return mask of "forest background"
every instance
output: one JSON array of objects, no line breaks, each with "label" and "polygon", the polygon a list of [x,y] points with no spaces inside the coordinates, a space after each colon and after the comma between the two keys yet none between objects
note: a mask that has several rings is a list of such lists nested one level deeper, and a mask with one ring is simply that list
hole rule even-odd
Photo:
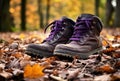
[{"label": "forest background", "polygon": [[42,29],[47,25],[54,20],[59,19],[63,16],[66,16],[73,19],[74,20],[76,20],[79,15],[83,13],[87,13],[94,14],[100,17],[104,23],[104,26],[107,27],[120,27],[120,0],[0,0],[0,30],[1,32],[16,31],[37,30]]}]

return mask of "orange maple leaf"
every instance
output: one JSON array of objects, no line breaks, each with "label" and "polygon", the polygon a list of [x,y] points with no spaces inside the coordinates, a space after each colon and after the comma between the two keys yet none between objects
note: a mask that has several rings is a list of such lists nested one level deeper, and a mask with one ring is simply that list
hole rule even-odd
[{"label": "orange maple leaf", "polygon": [[43,71],[45,67],[43,66],[38,65],[40,64],[35,64],[32,66],[29,64],[25,66],[24,71],[24,77],[27,78],[38,78],[44,76],[44,75]]},{"label": "orange maple leaf", "polygon": [[32,73],[32,68],[30,64],[27,64],[24,69],[24,77],[26,78],[30,78],[30,77]]}]

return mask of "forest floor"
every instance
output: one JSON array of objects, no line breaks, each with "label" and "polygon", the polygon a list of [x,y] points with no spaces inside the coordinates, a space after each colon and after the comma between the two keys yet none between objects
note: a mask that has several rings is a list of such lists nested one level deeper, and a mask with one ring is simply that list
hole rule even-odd
[{"label": "forest floor", "polygon": [[25,53],[26,46],[31,43],[35,43],[37,44],[41,43],[48,34],[45,34],[41,31],[26,32],[16,33],[0,33],[0,81],[120,81],[120,30],[119,28],[117,29],[103,29],[102,33],[101,34],[103,46],[103,50],[100,52],[96,54],[92,55],[87,59],[85,60],[76,58],[76,57],[71,58],[69,57],[64,57],[54,56],[47,58],[43,57],[45,58],[32,57],[26,54]]}]

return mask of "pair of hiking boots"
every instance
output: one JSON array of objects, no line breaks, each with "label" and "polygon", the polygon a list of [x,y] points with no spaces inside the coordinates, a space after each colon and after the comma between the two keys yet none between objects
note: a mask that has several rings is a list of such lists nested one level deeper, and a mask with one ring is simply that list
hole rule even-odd
[{"label": "pair of hiking boots", "polygon": [[55,55],[66,56],[70,56],[70,57],[74,56],[78,56],[80,58],[85,59],[89,57],[91,55],[97,52],[102,49],[102,43],[100,37],[100,33],[102,29],[103,26],[101,21],[97,16],[90,14],[83,14],[77,18],[76,22],[66,17],[62,17],[60,20],[56,20],[47,26],[45,30],[50,26],[51,26],[51,31],[49,36],[40,44],[32,44],[28,45],[28,46],[25,52],[30,55],[33,56],[47,57]]}]

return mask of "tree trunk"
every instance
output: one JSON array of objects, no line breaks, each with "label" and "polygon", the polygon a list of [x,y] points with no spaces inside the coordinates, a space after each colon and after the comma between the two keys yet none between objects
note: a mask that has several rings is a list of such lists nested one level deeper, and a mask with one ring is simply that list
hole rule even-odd
[{"label": "tree trunk", "polygon": [[38,0],[38,8],[39,20],[39,28],[43,28],[44,27],[43,22],[44,22],[42,10],[42,0]]},{"label": "tree trunk", "polygon": [[46,13],[46,24],[47,26],[49,22],[50,10],[50,0],[47,0],[47,4]]},{"label": "tree trunk", "polygon": [[99,16],[99,8],[100,0],[95,0],[95,15]]},{"label": "tree trunk", "polygon": [[24,31],[26,30],[26,0],[21,0],[21,30]]},{"label": "tree trunk", "polygon": [[116,27],[120,27],[120,0],[116,0],[116,4],[115,15],[115,19],[114,26]]},{"label": "tree trunk", "polygon": [[107,0],[106,3],[106,7],[105,20],[105,25],[106,27],[110,26],[110,21],[112,18],[112,17],[114,10],[112,3],[112,0]]},{"label": "tree trunk", "polygon": [[84,13],[85,9],[85,7],[84,0],[81,0],[81,12]]},{"label": "tree trunk", "polygon": [[3,32],[12,31],[11,20],[10,19],[10,15],[9,10],[10,6],[9,2],[10,4],[10,0],[0,0],[0,31]]}]

